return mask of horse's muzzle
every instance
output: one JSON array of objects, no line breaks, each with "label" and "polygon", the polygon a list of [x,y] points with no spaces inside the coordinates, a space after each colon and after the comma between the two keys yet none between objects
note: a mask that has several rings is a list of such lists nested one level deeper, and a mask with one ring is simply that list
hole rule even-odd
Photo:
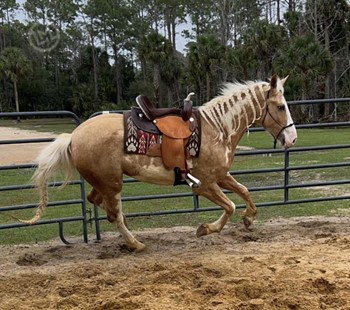
[{"label": "horse's muzzle", "polygon": [[293,146],[296,142],[297,138],[297,134],[295,126],[294,125],[284,129],[282,133],[280,135],[279,140],[284,148],[287,149]]}]

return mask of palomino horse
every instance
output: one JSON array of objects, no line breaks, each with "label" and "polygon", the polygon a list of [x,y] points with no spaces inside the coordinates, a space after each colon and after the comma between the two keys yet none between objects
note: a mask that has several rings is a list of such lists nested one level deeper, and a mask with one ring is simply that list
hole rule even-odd
[{"label": "palomino horse", "polygon": [[[233,161],[236,147],[247,129],[255,122],[261,125],[287,149],[295,144],[297,134],[284,95],[284,84],[288,77],[281,80],[274,75],[269,82],[253,82],[229,84],[223,89],[222,94],[199,108],[202,127],[202,142],[199,158],[193,158],[193,175],[201,181],[201,186],[192,189],[195,194],[201,195],[223,208],[224,212],[220,218],[212,223],[202,224],[197,230],[197,237],[220,231],[235,211],[235,204],[222,192],[221,188],[229,190],[241,196],[246,201],[246,209],[243,216],[245,227],[251,225],[256,215],[256,208],[246,187],[237,182],[228,172]],[[53,173],[62,169],[68,179],[76,169],[93,188],[88,196],[88,200],[106,210],[108,220],[119,230],[129,248],[138,251],[144,249],[145,245],[137,240],[126,227],[122,213],[121,194],[124,174],[141,181],[161,185],[174,185],[174,171],[164,167],[161,158],[143,155],[125,154],[123,147],[123,116],[118,114],[105,114],[89,119],[74,130],[72,134],[62,134],[44,150],[37,158],[38,167],[33,177],[40,191],[40,201],[36,214],[31,220],[22,222],[31,224],[39,220],[48,202],[47,193],[47,184]]]}]

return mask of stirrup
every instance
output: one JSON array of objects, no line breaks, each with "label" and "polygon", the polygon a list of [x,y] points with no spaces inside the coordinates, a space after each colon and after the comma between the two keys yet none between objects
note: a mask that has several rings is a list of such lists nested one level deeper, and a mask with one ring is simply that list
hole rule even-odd
[{"label": "stirrup", "polygon": [[187,173],[185,179],[185,180],[190,187],[197,188],[201,186],[201,181],[189,173]]}]

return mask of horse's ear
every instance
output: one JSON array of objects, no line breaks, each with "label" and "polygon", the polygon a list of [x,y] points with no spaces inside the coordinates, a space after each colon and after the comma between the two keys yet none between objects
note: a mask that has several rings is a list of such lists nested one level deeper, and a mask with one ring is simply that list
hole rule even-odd
[{"label": "horse's ear", "polygon": [[289,76],[288,74],[286,77],[281,80],[282,87],[283,85],[284,87],[285,82],[288,80]]},{"label": "horse's ear", "polygon": [[271,78],[270,83],[271,89],[276,89],[277,85],[277,81],[278,79],[276,74],[274,74]]}]

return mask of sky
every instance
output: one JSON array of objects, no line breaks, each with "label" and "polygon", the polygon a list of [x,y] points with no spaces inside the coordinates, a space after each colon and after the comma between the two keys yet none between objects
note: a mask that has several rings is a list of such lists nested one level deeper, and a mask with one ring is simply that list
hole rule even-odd
[{"label": "sky", "polygon": [[[186,45],[188,41],[184,39],[181,35],[182,31],[186,29],[187,29],[188,31],[189,27],[188,23],[182,23],[178,25],[177,24],[176,30],[177,34],[176,35],[176,46],[177,50],[183,53],[185,53],[185,45]],[[26,21],[27,17],[24,8],[23,10],[23,6],[26,1],[24,0],[20,0],[16,1],[20,6],[20,7],[16,12],[16,18],[22,21]],[[165,32],[160,34],[165,35]]]}]

